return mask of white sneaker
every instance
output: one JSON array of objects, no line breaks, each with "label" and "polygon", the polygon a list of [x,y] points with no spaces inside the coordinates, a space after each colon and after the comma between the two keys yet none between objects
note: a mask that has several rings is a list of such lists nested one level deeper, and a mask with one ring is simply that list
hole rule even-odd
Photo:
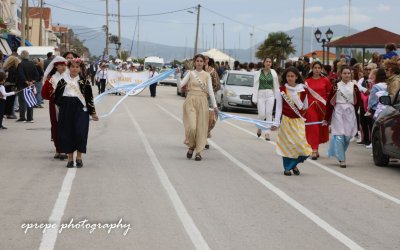
[{"label": "white sneaker", "polygon": [[367,150],[368,149],[372,149],[372,143],[368,145],[366,145]]}]

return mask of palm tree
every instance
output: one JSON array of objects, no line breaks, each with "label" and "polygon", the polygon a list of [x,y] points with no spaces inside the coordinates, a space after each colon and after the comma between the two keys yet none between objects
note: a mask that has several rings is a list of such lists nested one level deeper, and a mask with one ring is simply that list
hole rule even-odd
[{"label": "palm tree", "polygon": [[259,46],[256,53],[257,58],[262,59],[269,57],[275,62],[275,66],[279,66],[281,61],[287,59],[288,56],[296,52],[296,50],[291,41],[292,38],[287,35],[286,33],[282,32],[272,32],[274,33],[269,33],[268,38],[264,42],[264,43]]}]

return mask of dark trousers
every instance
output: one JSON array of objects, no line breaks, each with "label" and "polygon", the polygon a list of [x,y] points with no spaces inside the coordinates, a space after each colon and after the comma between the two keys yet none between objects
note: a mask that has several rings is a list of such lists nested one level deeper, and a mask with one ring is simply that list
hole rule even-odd
[{"label": "dark trousers", "polygon": [[89,126],[89,113],[83,110],[83,105],[80,100],[76,97],[63,97],[61,103],[59,112],[58,127],[58,133],[59,143],[60,149],[62,153],[72,153],[78,151],[82,153],[86,153],[86,149],[88,136]]},{"label": "dark trousers", "polygon": [[370,117],[365,116],[365,112],[366,113],[363,107],[360,107],[360,124],[363,136],[362,140],[364,143],[365,144],[369,145],[371,142],[371,134],[372,130],[373,122],[372,118]]},{"label": "dark trousers", "polygon": [[0,98],[0,129],[2,126],[3,118],[5,110],[5,101],[7,101],[2,98]]},{"label": "dark trousers", "polygon": [[[29,120],[27,121],[33,120],[33,109],[32,107],[28,107],[25,100],[24,96],[23,91],[22,91],[18,93],[19,109],[20,117],[18,118],[23,119]],[[25,115],[26,113],[27,117],[25,119]]]},{"label": "dark trousers", "polygon": [[[16,96],[14,95],[10,96],[8,96],[5,102],[5,115],[9,116],[13,116],[15,114],[14,109],[14,105]],[[15,86],[7,85],[9,86],[5,86],[5,88],[6,92],[9,92],[13,91],[13,87]]]},{"label": "dark trousers", "polygon": [[105,92],[105,88],[107,80],[105,79],[100,79],[99,83],[100,87],[99,85],[100,94],[104,92]]},{"label": "dark trousers", "polygon": [[157,83],[153,83],[155,84],[152,84],[149,86],[151,97],[156,97],[156,91]]},{"label": "dark trousers", "polygon": [[95,74],[91,74],[91,81],[93,87],[95,83]]}]

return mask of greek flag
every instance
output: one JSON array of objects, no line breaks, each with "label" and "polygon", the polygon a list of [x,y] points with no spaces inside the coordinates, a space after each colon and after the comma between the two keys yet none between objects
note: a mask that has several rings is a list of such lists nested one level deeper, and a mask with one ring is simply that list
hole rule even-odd
[{"label": "greek flag", "polygon": [[34,91],[34,87],[28,87],[23,90],[24,97],[28,107],[31,107],[29,108],[36,106],[37,102]]}]

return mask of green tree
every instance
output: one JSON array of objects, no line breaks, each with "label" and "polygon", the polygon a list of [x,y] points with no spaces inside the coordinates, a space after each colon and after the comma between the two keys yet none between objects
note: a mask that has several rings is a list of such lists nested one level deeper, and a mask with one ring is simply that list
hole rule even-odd
[{"label": "green tree", "polygon": [[71,29],[67,32],[69,32],[68,36],[69,38],[70,50],[76,53],[80,56],[84,55],[90,56],[90,52],[88,48],[84,46],[83,41],[82,41],[75,35],[73,30]]},{"label": "green tree", "polygon": [[296,53],[296,49],[291,41],[291,39],[286,33],[282,32],[273,32],[269,33],[268,37],[258,48],[256,52],[256,57],[262,60],[266,57],[270,57],[275,63],[275,66],[279,66],[281,61],[287,58],[290,54]]},{"label": "green tree", "polygon": [[130,56],[129,52],[125,50],[122,49],[121,52],[121,58],[120,59],[124,61],[126,61]]}]

